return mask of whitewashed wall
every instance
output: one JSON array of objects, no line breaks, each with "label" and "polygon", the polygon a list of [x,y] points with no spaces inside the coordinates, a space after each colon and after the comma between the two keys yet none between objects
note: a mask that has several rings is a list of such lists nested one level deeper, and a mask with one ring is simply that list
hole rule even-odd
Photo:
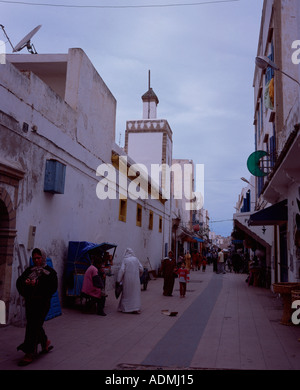
[{"label": "whitewashed wall", "polygon": [[[0,127],[1,161],[7,164],[18,164],[25,173],[24,179],[20,181],[18,199],[16,224],[17,234],[15,245],[16,251],[14,258],[12,279],[10,321],[15,322],[19,314],[17,306],[18,296],[14,283],[20,272],[20,265],[17,255],[17,248],[24,248],[22,269],[26,268],[31,252],[28,248],[28,234],[30,226],[36,226],[34,246],[44,248],[52,260],[59,277],[59,293],[63,295],[63,278],[69,241],[113,242],[118,245],[114,263],[117,271],[125,249],[131,247],[144,265],[150,268],[147,262],[148,256],[154,269],[160,265],[165,240],[164,234],[158,231],[159,216],[166,218],[164,205],[158,200],[128,200],[127,218],[126,223],[119,220],[119,199],[99,200],[96,195],[96,187],[100,179],[96,175],[96,168],[104,162],[111,163],[111,152],[114,145],[116,103],[115,99],[84,53],[79,49],[69,49],[65,101],[51,89],[33,73],[20,73],[12,64],[1,65],[0,81],[3,86],[0,90],[0,110],[13,118],[14,126]],[[55,159],[66,165],[66,177],[64,194],[51,194],[43,191],[46,159]],[[136,202],[143,206],[143,220],[142,227],[136,226]],[[154,223],[153,230],[148,229],[149,209],[154,212]],[[28,132],[22,132],[23,121],[29,124]]]}]

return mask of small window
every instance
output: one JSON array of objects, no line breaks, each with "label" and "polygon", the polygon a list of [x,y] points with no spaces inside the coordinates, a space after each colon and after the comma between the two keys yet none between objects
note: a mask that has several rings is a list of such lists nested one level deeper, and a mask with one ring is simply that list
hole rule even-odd
[{"label": "small window", "polygon": [[125,222],[126,222],[127,208],[127,200],[125,199],[120,199],[119,206],[119,220]]},{"label": "small window", "polygon": [[136,221],[136,225],[140,227],[142,226],[142,206],[139,204],[137,204],[137,208]]},{"label": "small window", "polygon": [[159,231],[161,234],[162,230],[162,218],[160,215],[159,220]]},{"label": "small window", "polygon": [[149,214],[149,227],[148,225],[149,230],[153,230],[153,211],[150,211]]}]

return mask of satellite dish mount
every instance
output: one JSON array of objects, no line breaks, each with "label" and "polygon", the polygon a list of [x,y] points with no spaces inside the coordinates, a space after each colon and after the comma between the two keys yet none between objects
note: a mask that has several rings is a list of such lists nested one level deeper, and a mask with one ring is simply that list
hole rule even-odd
[{"label": "satellite dish mount", "polygon": [[33,44],[29,41],[26,45],[28,52],[32,54],[37,54],[36,50]]}]

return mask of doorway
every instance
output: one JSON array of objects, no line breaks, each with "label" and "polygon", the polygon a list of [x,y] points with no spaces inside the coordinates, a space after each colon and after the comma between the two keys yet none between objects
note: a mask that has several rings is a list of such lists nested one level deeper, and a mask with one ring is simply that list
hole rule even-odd
[{"label": "doorway", "polygon": [[9,229],[9,216],[7,208],[4,202],[0,198],[0,299],[5,301],[5,295],[6,297],[5,288],[5,284],[6,268],[7,258],[8,240],[7,233]]},{"label": "doorway", "polygon": [[287,245],[287,224],[284,224],[279,227],[279,233],[280,253],[280,281],[283,282],[288,282],[288,266]]},{"label": "doorway", "polygon": [[9,306],[11,290],[12,269],[14,250],[14,245],[16,234],[16,213],[9,195],[7,191],[0,187],[0,300],[4,302],[6,309],[6,318],[9,319]]}]

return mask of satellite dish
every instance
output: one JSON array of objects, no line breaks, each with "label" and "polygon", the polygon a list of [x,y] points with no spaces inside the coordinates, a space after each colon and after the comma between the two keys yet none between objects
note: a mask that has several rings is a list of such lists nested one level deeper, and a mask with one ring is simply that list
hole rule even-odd
[{"label": "satellite dish", "polygon": [[37,54],[37,53],[33,45],[33,44],[30,43],[31,38],[34,36],[41,27],[41,25],[40,25],[35,28],[29,33],[17,44],[13,50],[13,52],[17,52],[22,50],[25,47],[27,47],[28,51],[32,54]]}]

